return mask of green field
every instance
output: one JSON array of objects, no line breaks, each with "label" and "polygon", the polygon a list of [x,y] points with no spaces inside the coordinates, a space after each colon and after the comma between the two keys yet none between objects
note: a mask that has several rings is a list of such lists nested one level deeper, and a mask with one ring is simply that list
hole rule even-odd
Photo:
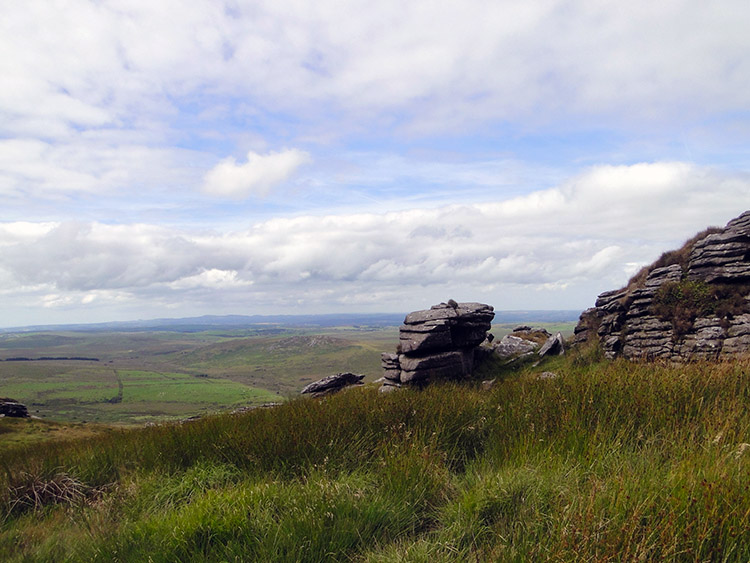
[{"label": "green field", "polygon": [[[398,340],[398,327],[371,329],[348,327],[313,329],[289,327],[258,328],[189,332],[48,332],[0,334],[0,358],[85,357],[99,360],[0,361],[0,396],[8,396],[25,403],[32,414],[45,419],[72,422],[137,424],[152,421],[167,420],[283,400],[297,395],[306,384],[332,374],[347,371],[364,374],[369,382],[381,377],[380,356],[383,351],[395,351]],[[499,338],[511,331],[514,325],[496,325],[492,332]],[[573,324],[545,326],[552,332],[559,330],[570,334]]]},{"label": "green field", "polygon": [[230,380],[182,373],[171,373],[116,369],[91,363],[82,368],[78,362],[43,361],[39,362],[0,362],[0,393],[25,403],[33,415],[55,420],[137,423],[162,418],[182,417],[204,412],[282,400],[277,394]]}]

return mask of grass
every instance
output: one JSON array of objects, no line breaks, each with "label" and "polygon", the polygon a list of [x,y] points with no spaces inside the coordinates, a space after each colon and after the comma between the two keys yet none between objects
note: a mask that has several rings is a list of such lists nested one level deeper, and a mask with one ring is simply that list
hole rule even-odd
[{"label": "grass", "polygon": [[60,421],[75,421],[133,423],[188,416],[201,412],[226,409],[236,406],[258,404],[281,400],[280,396],[272,392],[227,379],[203,377],[185,373],[121,369],[89,362],[4,362],[0,363],[0,380],[3,393],[28,405],[32,414]]},{"label": "grass", "polygon": [[[380,396],[374,388],[354,389],[323,400],[295,399],[273,409],[210,417],[188,424],[113,431],[106,436],[14,449],[0,458],[3,521],[0,525],[0,560],[9,561],[483,561],[750,561],[750,361],[679,366],[601,361],[593,349],[513,373],[495,371],[498,383],[487,393],[475,383],[445,384]],[[557,372],[559,378],[538,380],[542,370]],[[36,509],[23,499],[44,498]]]},{"label": "grass", "polygon": [[[34,414],[58,420],[84,419],[112,422],[131,422],[142,416],[142,402],[137,400],[131,417],[123,407],[115,408],[106,402],[120,394],[116,373],[127,374],[128,379],[138,378],[137,372],[149,373],[148,378],[156,382],[163,373],[163,382],[169,386],[159,392],[178,397],[185,391],[186,400],[179,414],[187,416],[201,409],[215,409],[216,403],[232,405],[243,399],[250,388],[267,392],[263,402],[298,393],[307,383],[341,371],[352,371],[365,374],[371,381],[380,376],[380,353],[394,347],[398,333],[396,328],[369,330],[341,327],[328,330],[295,328],[266,330],[205,331],[187,334],[174,332],[114,333],[32,333],[0,335],[0,358],[83,357],[99,358],[98,362],[55,360],[16,362],[0,361],[0,387],[9,396],[33,405]],[[179,389],[173,379],[179,376],[192,385]],[[170,416],[176,404],[172,397],[165,400],[171,407],[161,415]],[[158,419],[157,403],[165,402],[153,400],[150,412]],[[204,405],[198,405],[192,398],[211,397]],[[128,405],[128,388],[123,389],[123,404]],[[199,386],[192,376],[207,376]],[[130,397],[139,390],[131,384]],[[209,384],[217,384],[213,391]]]},{"label": "grass", "polygon": [[676,335],[681,336],[692,330],[693,324],[698,317],[718,317],[727,329],[732,318],[745,312],[746,304],[745,297],[750,289],[747,284],[710,284],[697,280],[682,280],[678,282],[668,282],[661,285],[657,291],[652,308],[654,314],[662,320],[671,322]]}]

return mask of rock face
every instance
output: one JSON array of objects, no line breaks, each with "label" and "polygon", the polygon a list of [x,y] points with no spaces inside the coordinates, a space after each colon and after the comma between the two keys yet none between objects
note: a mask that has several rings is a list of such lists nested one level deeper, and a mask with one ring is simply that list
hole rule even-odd
[{"label": "rock face", "polygon": [[13,399],[7,398],[0,398],[0,415],[9,417],[28,418],[29,416],[27,408],[24,404],[20,403]]},{"label": "rock face", "polygon": [[407,315],[400,329],[397,353],[384,353],[381,357],[381,364],[384,370],[384,387],[393,387],[403,384],[423,384],[436,379],[467,377],[474,368],[476,348],[486,339],[494,314],[493,307],[479,303],[459,303],[451,301],[432,306],[430,309],[413,312]]},{"label": "rock face", "polygon": [[315,397],[323,396],[337,392],[347,387],[354,385],[361,385],[365,376],[346,372],[329,376],[309,384],[301,390],[300,394],[310,394]]},{"label": "rock face", "polygon": [[599,341],[607,358],[622,356],[629,359],[662,359],[681,362],[699,359],[712,359],[736,357],[750,353],[750,211],[729,222],[724,229],[710,229],[688,242],[682,249],[666,254],[655,264],[647,268],[624,289],[602,293],[597,299],[594,307],[583,312],[575,331],[575,342]]}]

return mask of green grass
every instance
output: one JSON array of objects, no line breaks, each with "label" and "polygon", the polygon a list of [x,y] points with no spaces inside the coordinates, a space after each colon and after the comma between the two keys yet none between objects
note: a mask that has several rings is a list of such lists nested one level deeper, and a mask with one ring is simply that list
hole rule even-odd
[{"label": "green grass", "polygon": [[[0,388],[3,394],[27,404],[32,414],[59,421],[83,421],[133,423],[189,416],[199,413],[282,400],[278,394],[236,381],[211,377],[199,377],[194,374],[122,369],[90,362],[83,366],[78,362],[0,362]],[[122,383],[122,397],[118,383]]]},{"label": "green grass", "polygon": [[[113,431],[105,436],[13,449],[0,458],[3,518],[0,528],[0,561],[400,561],[749,561],[750,547],[750,361],[679,366],[600,361],[593,351],[574,354],[514,373],[494,372],[499,382],[487,393],[475,383],[434,385],[422,391],[406,390],[382,397],[374,388],[354,389],[323,400],[297,399],[275,408],[206,418],[192,423]],[[559,373],[557,379],[536,379],[543,369]]]},{"label": "green grass", "polygon": [[[11,357],[99,357],[99,362],[57,360],[21,362],[0,362],[0,392],[30,405],[33,414],[56,420],[80,420],[129,423],[231,408],[239,404],[257,404],[295,395],[309,382],[343,371],[362,373],[371,381],[380,376],[380,353],[395,348],[398,334],[395,328],[372,330],[339,327],[328,330],[294,328],[266,330],[258,329],[188,333],[166,332],[120,333],[35,333],[0,336],[0,359]],[[119,389],[116,373],[120,373],[123,384],[123,402],[116,405],[107,402],[118,397]]]}]

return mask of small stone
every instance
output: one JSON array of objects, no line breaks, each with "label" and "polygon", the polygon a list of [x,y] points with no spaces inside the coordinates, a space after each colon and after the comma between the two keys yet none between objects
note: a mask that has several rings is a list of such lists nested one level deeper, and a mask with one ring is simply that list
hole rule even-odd
[{"label": "small stone", "polygon": [[545,371],[538,375],[537,379],[543,380],[550,379],[556,379],[560,377],[559,375],[553,372],[549,371]]}]

